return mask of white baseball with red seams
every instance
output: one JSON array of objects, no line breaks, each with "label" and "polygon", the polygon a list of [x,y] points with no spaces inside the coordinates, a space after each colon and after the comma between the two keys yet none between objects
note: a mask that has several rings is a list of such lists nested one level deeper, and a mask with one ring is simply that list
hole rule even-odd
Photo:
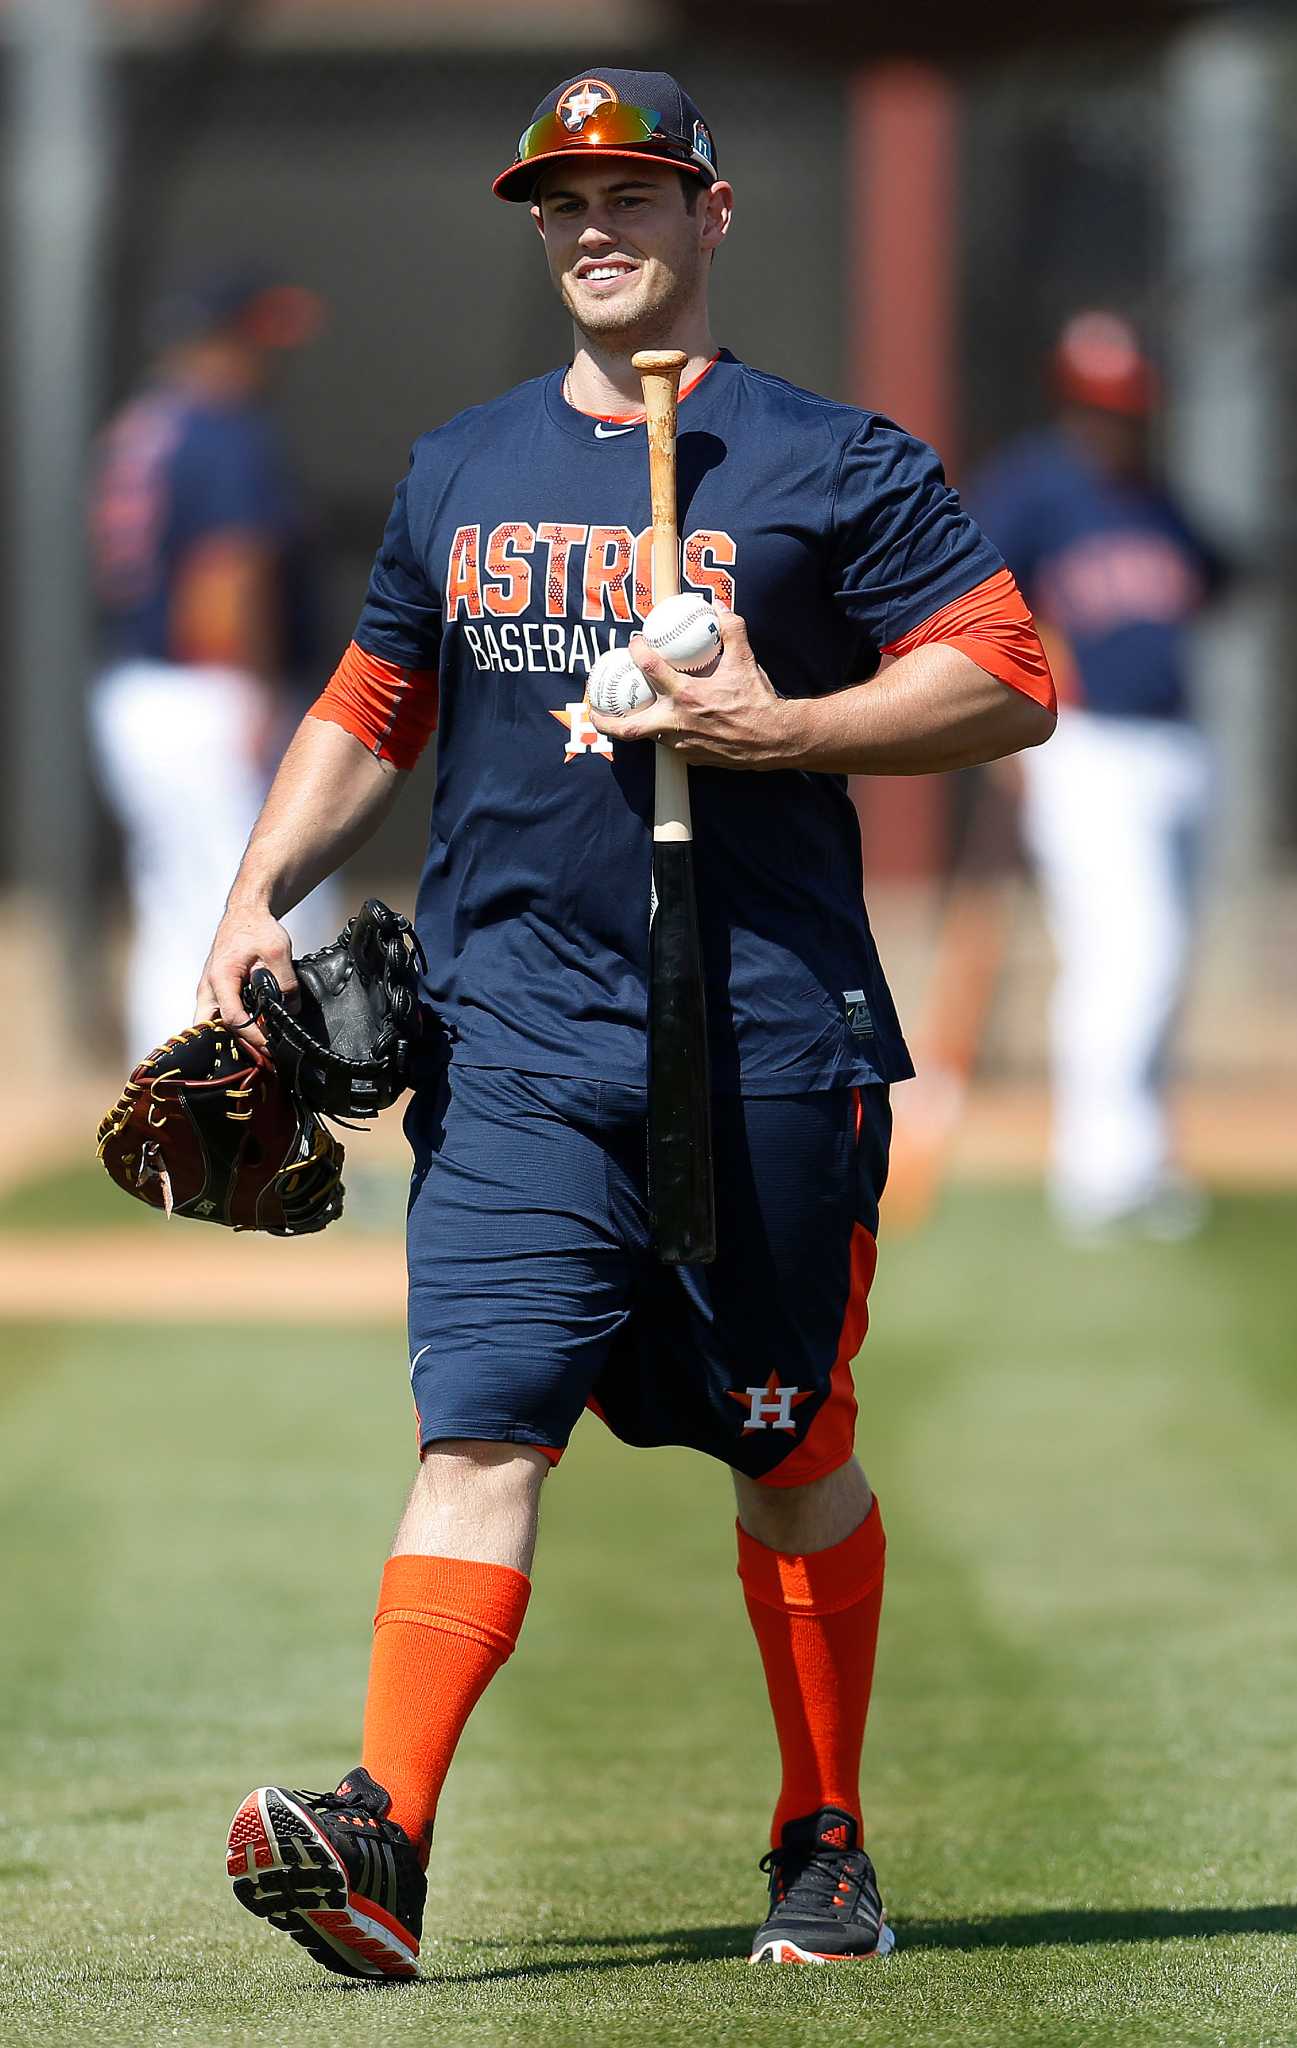
[{"label": "white baseball with red seams", "polygon": [[697,592],[685,592],[662,600],[649,613],[641,630],[645,640],[676,668],[688,673],[703,668],[721,651],[722,637],[710,600]]},{"label": "white baseball with red seams", "polygon": [[656,693],[625,647],[611,647],[600,655],[589,672],[586,689],[587,701],[594,710],[619,716],[653,702]]}]

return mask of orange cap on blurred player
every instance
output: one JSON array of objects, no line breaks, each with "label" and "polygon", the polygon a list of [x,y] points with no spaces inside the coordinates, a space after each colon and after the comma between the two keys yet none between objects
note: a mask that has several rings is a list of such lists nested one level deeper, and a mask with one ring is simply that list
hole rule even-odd
[{"label": "orange cap on blurred player", "polygon": [[1161,387],[1156,369],[1144,352],[1136,330],[1124,317],[1108,311],[1092,310],[1076,313],[1064,326],[1054,347],[1050,367],[1055,396],[1066,404],[1086,406],[1136,417],[1147,415],[1157,405]]}]

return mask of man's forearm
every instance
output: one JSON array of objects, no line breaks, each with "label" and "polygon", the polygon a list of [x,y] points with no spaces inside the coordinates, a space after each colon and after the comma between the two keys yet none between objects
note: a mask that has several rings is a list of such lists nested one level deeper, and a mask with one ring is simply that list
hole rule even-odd
[{"label": "man's forearm", "polygon": [[817,699],[783,701],[779,716],[783,728],[779,758],[769,764],[822,772],[882,775],[924,774],[978,765],[1044,742],[1054,729],[1054,713],[984,671],[959,650],[940,642],[916,648],[868,683]]},{"label": "man's forearm", "polygon": [[230,894],[230,908],[266,909],[280,918],[372,835],[389,811],[407,776],[390,764],[376,759],[362,743],[338,725],[308,715],[301,723],[285,755],[254,830]]},{"label": "man's forearm", "polygon": [[657,695],[646,708],[621,716],[592,711],[592,724],[615,741],[651,740],[680,752],[689,762],[747,770],[798,769],[821,773],[903,775],[930,773],[980,764],[1041,743],[1054,731],[1054,712],[977,665],[957,647],[938,641],[916,647],[871,681],[816,699],[781,698],[753,655],[742,618],[717,605],[724,645],[718,664],[695,675],[677,671],[639,636],[630,648]]}]

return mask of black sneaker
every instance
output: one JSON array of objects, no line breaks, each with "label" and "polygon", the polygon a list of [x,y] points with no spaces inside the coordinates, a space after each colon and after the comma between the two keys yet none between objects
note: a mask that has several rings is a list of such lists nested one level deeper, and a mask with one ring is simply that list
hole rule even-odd
[{"label": "black sneaker", "polygon": [[770,1912],[754,1938],[749,1962],[812,1964],[884,1956],[894,1948],[896,1938],[887,1923],[871,1859],[859,1845],[857,1825],[852,1815],[830,1807],[784,1825],[780,1847],[767,1853],[759,1867],[770,1874]]},{"label": "black sneaker", "polygon": [[387,1817],[391,1796],[359,1767],[331,1793],[315,1794],[266,1786],[249,1794],[234,1817],[228,1836],[227,1867],[236,1897],[248,1910],[289,1934],[326,1968],[348,1976],[372,1979],[414,1978],[427,1881],[408,1835]]}]

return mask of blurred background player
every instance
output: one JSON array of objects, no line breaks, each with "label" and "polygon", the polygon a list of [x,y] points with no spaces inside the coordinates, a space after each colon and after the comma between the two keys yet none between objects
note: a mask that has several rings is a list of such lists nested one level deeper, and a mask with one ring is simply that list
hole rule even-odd
[{"label": "blurred background player", "polygon": [[1195,721],[1187,676],[1192,623],[1223,581],[1221,564],[1152,472],[1149,429],[1158,401],[1158,377],[1131,325],[1109,311],[1079,313],[1063,328],[1050,362],[1057,416],[1051,428],[1017,439],[989,464],[969,495],[974,511],[1016,575],[1050,652],[1061,708],[1054,742],[1022,757],[1024,837],[1041,881],[1057,956],[1051,1030],[1053,1094],[1052,1195],[1063,1226],[1084,1236],[1127,1225],[1170,1236],[1186,1235],[1202,1219],[1203,1197],[1173,1166],[1167,1102],[1168,1051],[1186,981],[1209,794],[1208,747]]},{"label": "blurred background player", "polygon": [[[215,278],[163,301],[154,318],[156,360],[145,387],[125,403],[100,436],[90,494],[90,536],[98,605],[100,669],[90,699],[92,737],[103,786],[123,834],[133,928],[125,1023],[128,1056],[134,1061],[185,1025],[212,927],[285,741],[302,708],[293,691],[318,658],[312,551],[290,471],[264,402],[273,364],[316,333],[323,309],[311,293],[246,274]],[[293,933],[299,952],[323,941],[338,918],[317,893],[294,914]]]}]

